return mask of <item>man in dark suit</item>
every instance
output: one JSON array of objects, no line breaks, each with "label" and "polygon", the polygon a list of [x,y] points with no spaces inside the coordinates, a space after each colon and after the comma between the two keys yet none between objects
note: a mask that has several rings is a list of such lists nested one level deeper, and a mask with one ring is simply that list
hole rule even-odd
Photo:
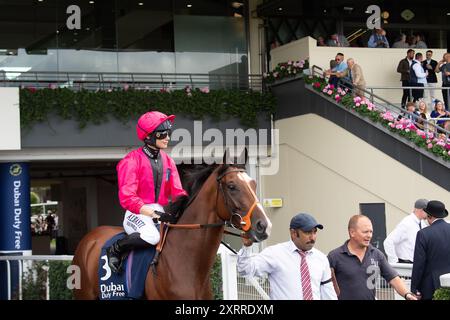
[{"label": "man in dark suit", "polygon": [[440,288],[440,276],[450,272],[450,224],[443,220],[448,214],[444,204],[439,201],[434,200],[428,202],[427,207],[423,209],[427,214],[427,220],[430,226],[420,230],[417,234],[415,246],[411,284],[411,291],[416,294],[420,293],[423,300],[431,300],[436,289]]},{"label": "man in dark suit", "polygon": [[[397,69],[397,72],[401,74],[401,78],[402,86],[406,87],[410,85],[410,69],[412,62],[414,58],[415,52],[412,48],[407,51],[407,56],[399,62]],[[406,102],[412,100],[411,97],[411,93],[410,89],[403,89],[403,95],[401,101],[401,107],[405,109],[406,109]]]}]

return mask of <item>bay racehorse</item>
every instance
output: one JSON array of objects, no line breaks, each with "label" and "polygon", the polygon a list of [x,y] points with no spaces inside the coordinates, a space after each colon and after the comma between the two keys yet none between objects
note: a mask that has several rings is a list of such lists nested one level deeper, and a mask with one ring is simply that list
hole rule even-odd
[{"label": "bay racehorse", "polygon": [[[223,164],[211,165],[191,173],[187,179],[186,188],[190,196],[180,198],[167,208],[170,213],[182,212],[177,224],[169,228],[164,246],[156,268],[156,274],[150,269],[147,274],[145,285],[145,298],[150,299],[213,299],[210,284],[210,274],[223,234],[225,225],[229,225],[241,230],[242,235],[256,242],[266,239],[270,235],[271,224],[255,194],[256,184],[245,172],[245,165],[235,165],[229,163],[246,163],[247,155],[245,150],[245,161],[227,161],[228,157],[225,151]],[[116,234],[124,230],[120,227],[102,226],[96,228],[83,237],[76,250],[72,264],[80,267],[80,289],[74,289],[75,299],[99,299],[99,289],[98,268],[101,248],[107,240]],[[183,225],[188,228],[176,228]]]}]

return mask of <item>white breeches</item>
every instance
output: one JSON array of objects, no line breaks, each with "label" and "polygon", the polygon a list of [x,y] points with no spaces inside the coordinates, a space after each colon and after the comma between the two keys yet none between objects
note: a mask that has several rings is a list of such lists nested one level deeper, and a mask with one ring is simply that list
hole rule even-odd
[{"label": "white breeches", "polygon": [[[159,242],[160,238],[159,230],[157,228],[151,217],[145,216],[141,214],[135,214],[127,210],[124,217],[123,226],[127,234],[138,232],[143,240],[150,244],[155,245]],[[163,208],[156,204],[158,207],[155,206],[155,210],[163,212]]]}]

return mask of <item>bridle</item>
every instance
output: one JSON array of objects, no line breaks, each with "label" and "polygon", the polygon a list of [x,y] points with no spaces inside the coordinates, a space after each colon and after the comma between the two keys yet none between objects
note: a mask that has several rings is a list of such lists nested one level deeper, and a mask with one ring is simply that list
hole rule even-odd
[{"label": "bridle", "polygon": [[[225,202],[225,206],[229,212],[230,217],[227,221],[218,215],[222,221],[218,223],[208,224],[183,224],[161,223],[160,227],[161,241],[157,244],[155,255],[151,264],[153,272],[156,276],[156,265],[164,245],[169,229],[201,229],[228,226],[243,232],[240,233],[235,233],[224,229],[224,233],[243,238],[247,238],[246,232],[251,229],[251,217],[255,207],[260,203],[256,195],[246,182],[245,185],[255,200],[245,215],[239,214],[238,209],[232,197],[228,197],[222,185],[222,179],[227,175],[231,173],[238,173],[247,172],[243,169],[235,169],[226,171],[217,177],[216,180],[218,184],[216,196],[216,208],[218,203],[219,188]],[[185,210],[190,206],[197,196],[201,189],[190,199],[190,200],[187,204]],[[234,224],[232,220],[236,216],[239,220],[238,225]],[[223,244],[231,250],[234,251],[229,245],[222,241]],[[234,205],[234,210],[229,207],[230,201]]]},{"label": "bridle", "polygon": [[[231,173],[238,172],[247,172],[243,169],[236,169],[232,170],[226,171],[216,178],[218,185],[216,196],[216,205],[218,201],[219,188],[221,192],[226,206],[230,214],[229,220],[225,221],[225,225],[232,227],[232,228],[246,232],[251,229],[251,217],[253,212],[255,208],[259,203],[257,196],[249,186],[250,185],[246,184],[245,185],[254,199],[253,203],[247,212],[243,215],[239,214],[237,207],[232,197],[228,197],[223,187],[222,180],[225,176]],[[235,225],[232,220],[236,216],[239,220],[238,226]],[[230,208],[230,201],[233,205],[234,210]]]},{"label": "bridle", "polygon": [[[218,202],[219,189],[225,202],[225,206],[229,212],[230,216],[229,220],[223,220],[223,218],[219,216],[222,221],[218,223],[208,224],[176,224],[166,223],[165,225],[170,228],[179,229],[199,229],[216,227],[227,226],[243,231],[240,235],[226,230],[224,232],[231,235],[242,237],[244,237],[244,233],[251,229],[251,219],[253,211],[259,203],[259,201],[254,191],[250,188],[248,184],[245,184],[250,193],[253,197],[254,201],[247,212],[243,215],[240,214],[237,209],[238,207],[233,199],[227,195],[223,187],[222,179],[228,174],[238,172],[247,172],[243,169],[235,169],[226,171],[217,177],[216,180],[218,184],[216,196],[216,207]],[[197,196],[197,192],[191,199],[186,206],[187,209]],[[232,219],[237,217],[239,220],[238,224],[233,223]],[[234,209],[230,208],[230,203],[232,204]]]}]

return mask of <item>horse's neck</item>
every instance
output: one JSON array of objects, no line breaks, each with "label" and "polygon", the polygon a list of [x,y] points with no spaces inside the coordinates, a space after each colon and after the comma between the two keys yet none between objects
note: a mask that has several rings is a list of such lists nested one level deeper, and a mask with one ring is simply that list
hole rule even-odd
[{"label": "horse's neck", "polygon": [[[208,281],[211,269],[216,257],[218,247],[222,238],[223,227],[212,227],[201,229],[173,229],[169,231],[161,259],[164,259],[164,268],[170,275],[170,279],[177,283],[183,283],[181,292],[172,293],[185,298],[197,298],[198,290],[206,290],[205,286],[209,287]],[[217,215],[216,200],[217,190],[214,186],[214,180],[213,186],[209,185],[202,189],[196,198],[179,219],[178,224],[206,224],[217,223],[222,221]]]}]

